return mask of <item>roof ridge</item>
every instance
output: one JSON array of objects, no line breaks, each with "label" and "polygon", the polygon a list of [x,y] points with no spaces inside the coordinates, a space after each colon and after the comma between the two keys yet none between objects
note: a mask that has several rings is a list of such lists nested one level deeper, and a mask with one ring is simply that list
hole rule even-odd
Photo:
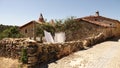
[{"label": "roof ridge", "polygon": [[107,24],[99,22],[97,21],[98,22],[94,21],[92,21],[85,19],[81,19],[88,22],[94,24],[105,27],[111,27],[110,24],[109,24],[105,23]]}]

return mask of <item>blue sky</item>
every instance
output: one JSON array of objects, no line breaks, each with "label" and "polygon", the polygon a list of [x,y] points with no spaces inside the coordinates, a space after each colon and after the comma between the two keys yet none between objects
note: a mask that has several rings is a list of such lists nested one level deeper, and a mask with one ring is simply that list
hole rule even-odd
[{"label": "blue sky", "polygon": [[40,13],[42,13],[45,19],[46,17],[47,21],[51,20],[52,19],[64,19],[71,16],[79,17],[77,18],[91,15],[94,15],[96,11],[99,11],[100,13],[100,15],[111,18],[115,19],[120,20],[120,0],[0,0],[0,24],[11,25],[16,25],[20,26],[32,20],[38,20]]}]

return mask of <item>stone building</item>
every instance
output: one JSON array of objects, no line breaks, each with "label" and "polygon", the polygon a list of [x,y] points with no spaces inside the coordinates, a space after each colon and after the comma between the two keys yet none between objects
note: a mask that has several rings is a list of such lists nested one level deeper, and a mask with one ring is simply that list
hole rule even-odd
[{"label": "stone building", "polygon": [[98,10],[95,15],[83,17],[82,18],[78,18],[77,20],[81,20],[94,24],[105,27],[116,27],[116,23],[120,22],[117,20],[111,19],[106,17],[100,16]]},{"label": "stone building", "polygon": [[45,23],[44,19],[42,14],[40,14],[40,16],[38,20],[39,21],[36,21],[34,20],[27,23],[20,27],[20,31],[22,35],[23,34],[26,38],[35,39],[36,38],[35,31],[36,25],[39,24]]},{"label": "stone building", "polygon": [[120,22],[117,20],[109,18],[102,16],[101,17],[98,11],[97,11],[95,15],[91,16],[81,17],[83,18],[78,18],[78,20],[82,19],[83,20],[90,23],[104,27],[106,27],[110,33],[111,30],[111,34],[115,36],[120,36]]},{"label": "stone building", "polygon": [[[94,14],[96,15],[87,16],[80,18],[74,19],[78,21],[78,22],[74,23],[77,25],[74,25],[67,30],[65,34],[66,34],[66,41],[70,41],[74,40],[83,39],[88,37],[92,37],[90,36],[95,35],[102,32],[108,36],[118,36],[116,37],[120,36],[120,22],[117,20],[105,17],[100,15],[98,11]],[[35,39],[36,37],[35,30],[36,32],[35,27],[36,29],[36,24],[41,24],[45,22],[43,17],[41,13],[40,16],[38,20],[39,21],[32,20],[34,21],[31,21],[24,25],[20,27],[20,32],[27,38]],[[50,23],[51,24],[54,26],[55,26],[54,20],[51,20]],[[76,28],[78,28],[73,31],[69,29],[71,29],[74,28],[72,29]]]},{"label": "stone building", "polygon": [[66,39],[67,41],[71,41],[76,40],[83,39],[94,36],[100,33],[103,33],[107,36],[113,37],[114,36],[118,36],[116,37],[120,36],[120,22],[117,20],[105,17],[100,15],[98,11],[94,14],[96,15],[87,16],[80,18],[74,19],[77,20],[77,23],[74,23],[77,25],[73,25],[73,26],[69,28],[72,29],[74,27],[74,28],[78,28],[72,31],[68,29],[68,31],[66,31]]}]

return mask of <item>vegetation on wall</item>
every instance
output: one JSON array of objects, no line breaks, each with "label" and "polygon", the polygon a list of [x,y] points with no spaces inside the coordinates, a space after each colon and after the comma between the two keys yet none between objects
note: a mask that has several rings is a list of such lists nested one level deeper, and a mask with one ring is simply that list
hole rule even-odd
[{"label": "vegetation on wall", "polygon": [[20,61],[25,64],[26,63],[28,62],[27,49],[26,48],[22,48]]}]

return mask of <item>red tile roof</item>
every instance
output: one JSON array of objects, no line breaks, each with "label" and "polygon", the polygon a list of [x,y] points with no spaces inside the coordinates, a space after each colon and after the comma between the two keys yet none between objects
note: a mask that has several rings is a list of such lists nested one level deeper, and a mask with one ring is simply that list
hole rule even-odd
[{"label": "red tile roof", "polygon": [[117,27],[113,24],[117,23],[120,23],[118,20],[113,20],[115,19],[108,18],[101,16],[85,16],[87,17],[77,18],[77,20],[83,20],[88,22],[94,24],[105,27]]},{"label": "red tile roof", "polygon": [[34,21],[31,21],[19,27],[20,29],[32,23],[36,23],[41,24],[43,23],[38,21],[32,20]]}]

